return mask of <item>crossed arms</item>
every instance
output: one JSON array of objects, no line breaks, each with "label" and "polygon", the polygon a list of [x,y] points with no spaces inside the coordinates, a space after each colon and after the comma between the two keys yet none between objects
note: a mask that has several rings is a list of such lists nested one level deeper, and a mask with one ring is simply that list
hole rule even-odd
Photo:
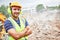
[{"label": "crossed arms", "polygon": [[15,32],[17,31],[13,28],[9,29],[8,32],[12,37],[16,40],[22,37],[30,35],[32,32],[30,28],[28,27],[27,27],[21,32]]}]

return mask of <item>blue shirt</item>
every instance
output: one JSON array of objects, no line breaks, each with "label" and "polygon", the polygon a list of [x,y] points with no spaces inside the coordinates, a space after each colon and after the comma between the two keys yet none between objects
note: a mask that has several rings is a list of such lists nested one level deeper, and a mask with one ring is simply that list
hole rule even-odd
[{"label": "blue shirt", "polygon": [[[12,24],[9,20],[6,20],[4,24],[4,26],[6,30],[6,33],[9,29],[14,28]],[[20,20],[18,19],[19,20],[15,20],[18,25],[20,26]],[[28,26],[28,23],[26,19],[25,26],[25,27]]]}]

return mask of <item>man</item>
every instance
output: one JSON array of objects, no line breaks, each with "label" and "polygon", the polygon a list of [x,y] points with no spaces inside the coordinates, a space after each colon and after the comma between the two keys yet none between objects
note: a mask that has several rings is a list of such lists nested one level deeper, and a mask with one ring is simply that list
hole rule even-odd
[{"label": "man", "polygon": [[10,3],[11,16],[12,17],[10,17],[5,21],[4,26],[6,30],[6,33],[7,31],[9,35],[8,39],[11,40],[27,40],[28,38],[28,34],[29,36],[32,32],[28,26],[28,23],[25,18],[19,16],[19,15],[21,11],[21,5],[17,2],[14,2]]}]

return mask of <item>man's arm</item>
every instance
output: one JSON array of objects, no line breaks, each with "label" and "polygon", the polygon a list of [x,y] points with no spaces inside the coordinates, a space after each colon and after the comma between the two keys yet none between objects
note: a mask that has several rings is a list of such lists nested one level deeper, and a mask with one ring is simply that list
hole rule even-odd
[{"label": "man's arm", "polygon": [[28,22],[25,18],[25,27],[28,31],[27,30],[26,36],[30,35],[32,32],[32,31],[29,26]]},{"label": "man's arm", "polygon": [[28,25],[26,28],[26,30],[28,30],[25,35],[27,36],[33,33],[32,32],[32,31]]},{"label": "man's arm", "polygon": [[14,39],[18,39],[25,36],[26,31],[27,32],[26,28],[24,31],[20,32],[17,33],[15,29],[12,28],[8,30],[8,32]]}]

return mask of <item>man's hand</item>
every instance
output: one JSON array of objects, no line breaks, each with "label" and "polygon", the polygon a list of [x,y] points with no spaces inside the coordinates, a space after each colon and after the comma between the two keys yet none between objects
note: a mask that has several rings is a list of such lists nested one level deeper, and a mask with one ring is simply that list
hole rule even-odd
[{"label": "man's hand", "polygon": [[27,31],[25,34],[25,36],[27,36],[31,34],[32,32],[30,28],[28,27],[26,27]]}]

